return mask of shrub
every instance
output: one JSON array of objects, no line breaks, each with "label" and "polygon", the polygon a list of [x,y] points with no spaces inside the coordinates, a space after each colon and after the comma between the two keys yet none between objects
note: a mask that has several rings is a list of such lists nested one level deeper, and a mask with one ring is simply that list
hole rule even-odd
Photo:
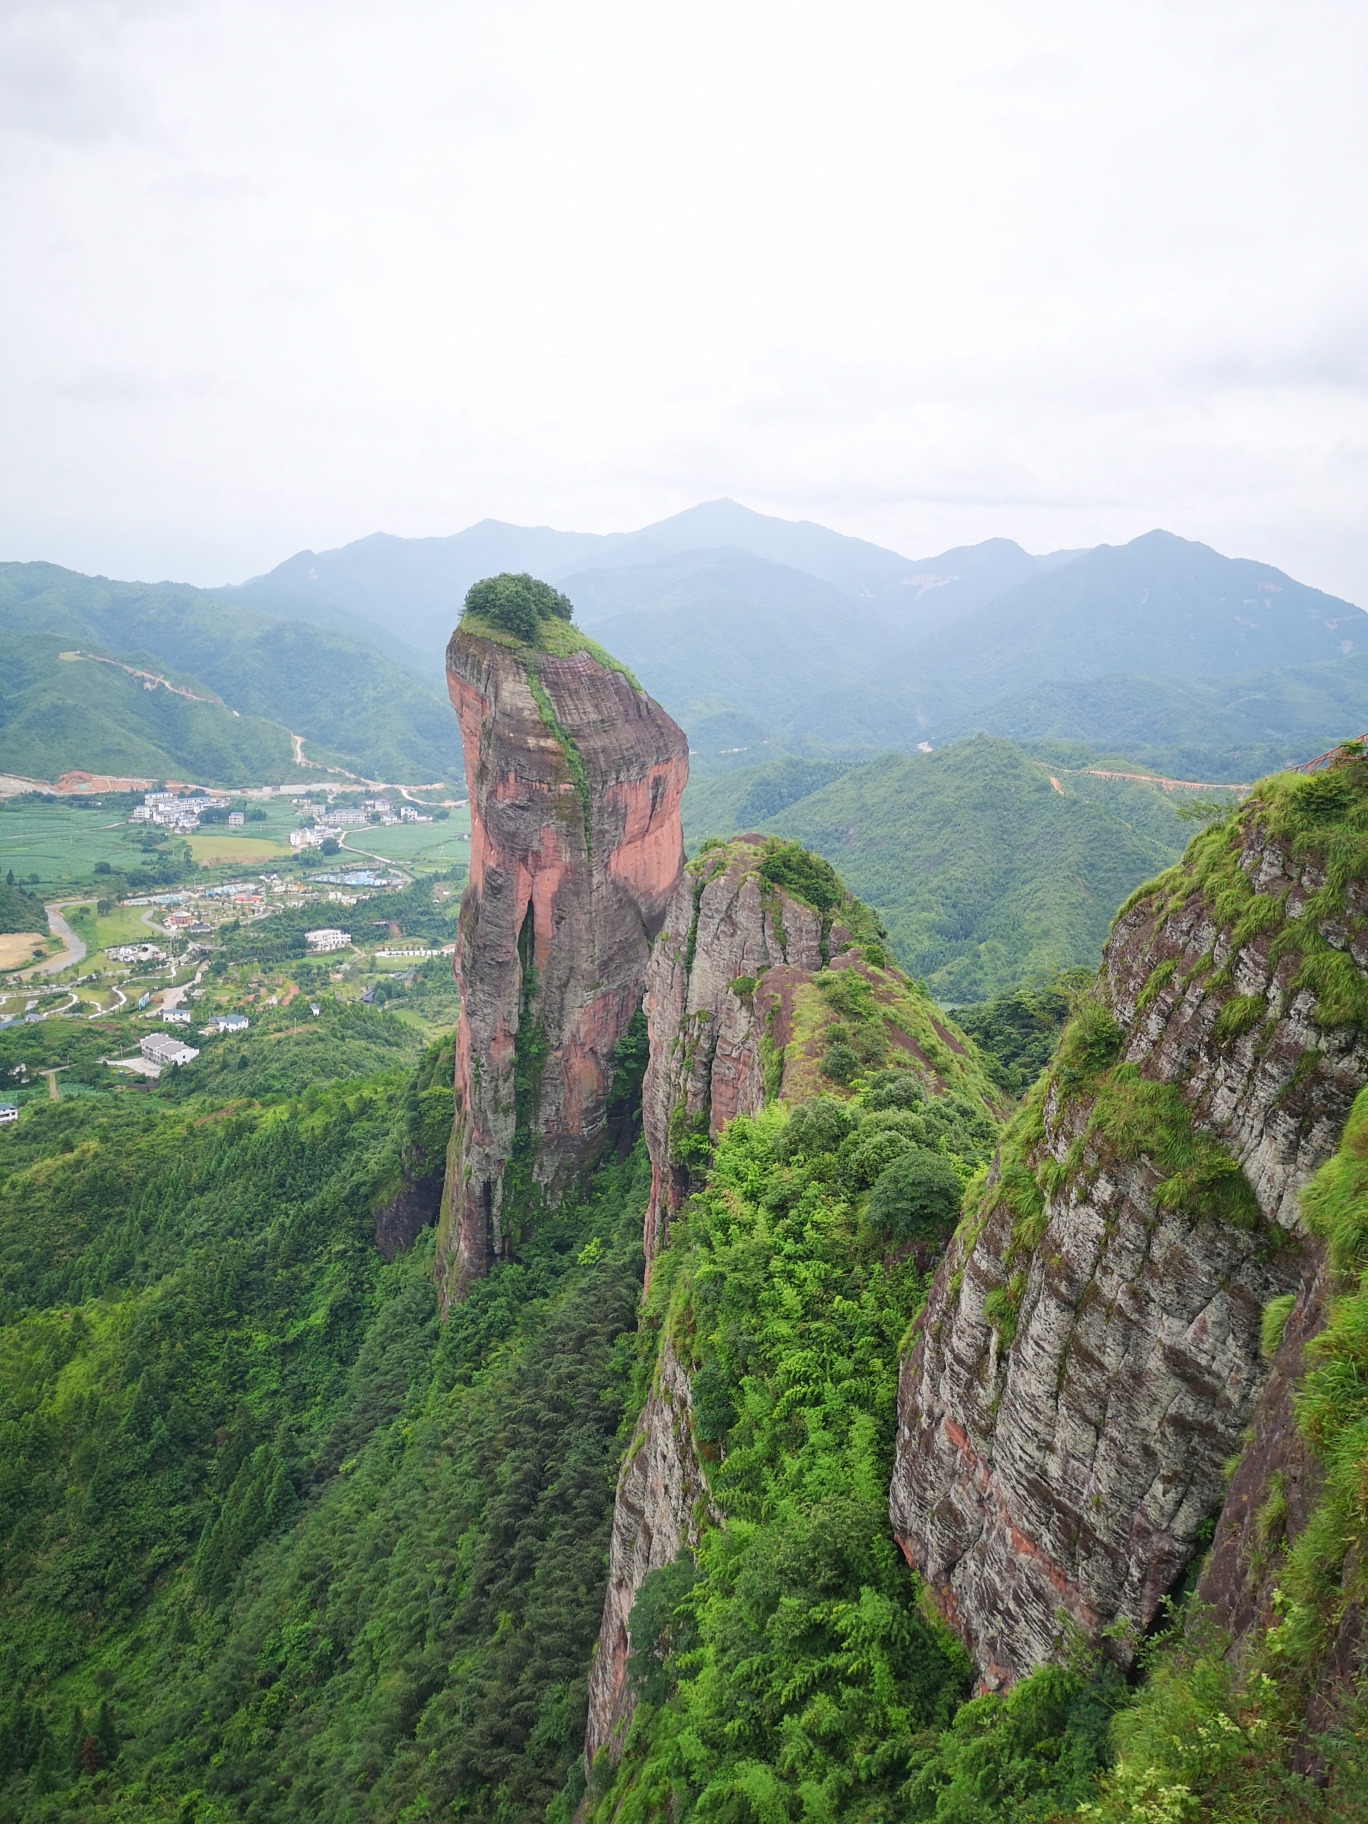
[{"label": "shrub", "polygon": [[910,1147],[893,1160],[880,1175],[869,1196],[866,1219],[872,1226],[887,1232],[897,1241],[908,1241],[949,1232],[958,1219],[962,1193],[958,1176],[945,1158],[924,1148]]},{"label": "shrub", "polygon": [[770,838],[766,842],[759,868],[760,876],[769,886],[782,889],[810,906],[826,919],[839,906],[846,895],[840,879],[828,861],[812,853],[796,842]]},{"label": "shrub", "polygon": [[865,1107],[871,1111],[917,1109],[926,1100],[923,1089],[915,1074],[890,1068],[871,1077],[865,1093]]},{"label": "shrub", "polygon": [[839,1041],[830,1047],[822,1063],[822,1073],[841,1086],[849,1086],[862,1071],[863,1065],[859,1055],[849,1043]]},{"label": "shrub", "polygon": [[545,583],[525,573],[504,573],[473,584],[465,596],[465,610],[497,629],[510,634],[527,645],[536,643],[542,621],[549,619],[572,620],[573,608],[568,598]]},{"label": "shrub", "polygon": [[879,1128],[868,1131],[862,1128],[843,1141],[837,1156],[840,1186],[851,1196],[857,1196],[875,1184],[890,1165],[914,1144],[907,1136],[893,1129]]},{"label": "shrub", "polygon": [[776,1142],[775,1150],[780,1158],[809,1157],[836,1152],[841,1143],[854,1129],[854,1118],[846,1105],[829,1096],[819,1096],[795,1107]]}]

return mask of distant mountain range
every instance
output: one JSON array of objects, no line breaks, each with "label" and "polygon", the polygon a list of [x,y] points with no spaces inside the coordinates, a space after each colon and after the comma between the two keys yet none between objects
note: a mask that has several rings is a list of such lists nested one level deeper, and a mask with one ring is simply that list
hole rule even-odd
[{"label": "distant mountain range", "polygon": [[1252,560],[1230,558],[1158,530],[1122,546],[1036,556],[1001,538],[916,561],[810,523],[781,521],[717,500],[634,533],[595,536],[485,522],[446,539],[405,540],[378,535],[330,553],[303,553],[235,592],[237,600],[349,630],[367,629],[418,674],[436,678],[439,653],[470,581],[500,569],[531,568],[571,595],[579,622],[626,662],[689,732],[696,773],[707,774],[779,756],[862,758],[985,732],[1076,740],[1229,780],[1250,777],[1368,726],[1368,625],[1359,609]]},{"label": "distant mountain range", "polygon": [[291,735],[304,739],[307,758],[385,781],[418,783],[463,777],[459,740],[449,706],[368,640],[254,611],[220,593],[171,584],[122,583],[87,577],[46,564],[0,564],[0,771],[51,781],[68,771],[183,778],[225,786],[298,778]]},{"label": "distant mountain range", "polygon": [[831,861],[855,893],[881,913],[899,961],[948,1004],[975,1003],[1073,966],[1095,967],[1115,909],[1133,888],[1178,859],[1194,829],[1174,814],[1186,794],[1166,794],[1156,786],[1091,774],[1087,752],[1049,759],[1001,738],[979,736],[928,755],[887,755],[861,765],[790,759],[690,783],[684,798],[685,834],[691,851],[705,838],[753,830],[796,838]]},{"label": "distant mountain range", "polygon": [[[595,535],[483,522],[448,538],[404,539],[378,534],[332,552],[302,552],[261,578],[219,590],[85,578],[49,565],[0,565],[0,769],[49,777],[62,770],[177,772],[224,784],[290,770],[292,733],[307,740],[310,755],[377,779],[460,778],[459,744],[443,686],[442,652],[470,582],[503,569],[530,569],[568,592],[580,623],[627,664],[687,730],[699,778],[787,756],[845,765],[992,732],[1024,741],[1072,741],[1195,778],[1243,781],[1368,727],[1368,626],[1359,609],[1260,564],[1155,531],[1122,546],[1034,556],[1002,538],[916,560],[811,523],[773,519],[728,501],[708,502],[634,533]],[[59,657],[73,649],[178,673],[190,695],[144,689],[125,672]]]}]

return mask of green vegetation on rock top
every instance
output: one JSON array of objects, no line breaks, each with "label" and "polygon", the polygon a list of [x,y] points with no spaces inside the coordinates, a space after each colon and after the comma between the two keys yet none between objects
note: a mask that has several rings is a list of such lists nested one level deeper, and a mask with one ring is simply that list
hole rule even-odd
[{"label": "green vegetation on rock top", "polygon": [[583,652],[605,669],[621,674],[639,693],[642,688],[631,671],[572,623],[573,608],[568,598],[531,576],[504,574],[473,585],[467,595],[459,629],[517,649],[531,649],[562,658]]}]

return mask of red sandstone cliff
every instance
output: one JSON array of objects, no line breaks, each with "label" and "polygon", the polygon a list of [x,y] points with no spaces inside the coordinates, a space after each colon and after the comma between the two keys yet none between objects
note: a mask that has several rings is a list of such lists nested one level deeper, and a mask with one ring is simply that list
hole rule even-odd
[{"label": "red sandstone cliff", "polygon": [[[1097,993],[1120,1030],[1120,1062],[1132,1072],[1099,1126],[1098,1079],[1057,1057],[1037,1136],[1021,1158],[1000,1159],[937,1274],[902,1381],[890,1512],[902,1547],[976,1657],[982,1686],[999,1689],[1062,1651],[1061,1616],[1094,1640],[1113,1624],[1147,1628],[1223,1501],[1222,1468],[1254,1419],[1260,1441],[1237,1477],[1204,1589],[1236,1633],[1249,1628],[1261,1597],[1244,1587],[1249,1509],[1271,1472],[1282,1471],[1297,1505],[1307,1461],[1287,1408],[1303,1339],[1318,1321],[1320,1252],[1303,1244],[1299,1192],[1335,1147],[1355,1094],[1368,1078],[1368,1037],[1313,985],[1325,981],[1342,997],[1345,975],[1368,966],[1368,901],[1354,885],[1345,904],[1328,906],[1324,863],[1299,840],[1275,833],[1257,800],[1230,834],[1209,832],[1186,862],[1117,919]],[[1195,1133],[1217,1140],[1245,1174],[1239,1220],[1225,1220],[1194,1177],[1183,1183],[1142,1098],[1164,1084],[1181,1096]],[[1301,1296],[1271,1385],[1259,1348],[1262,1305],[1301,1284]],[[1306,957],[1337,954],[1340,960],[1308,972]],[[1202,1168],[1214,1185],[1222,1168],[1209,1155]]]},{"label": "red sandstone cliff", "polygon": [[511,1187],[527,1208],[556,1203],[570,1178],[590,1162],[602,1143],[612,1052],[640,1003],[650,944],[661,927],[684,862],[678,804],[687,778],[687,743],[676,723],[624,675],[582,652],[562,657],[458,629],[447,650],[448,688],[461,725],[471,812],[470,876],[462,903],[455,966],[462,997],[455,1070],[456,1119],[439,1224],[438,1273],[447,1299],[508,1247],[504,1200]]}]

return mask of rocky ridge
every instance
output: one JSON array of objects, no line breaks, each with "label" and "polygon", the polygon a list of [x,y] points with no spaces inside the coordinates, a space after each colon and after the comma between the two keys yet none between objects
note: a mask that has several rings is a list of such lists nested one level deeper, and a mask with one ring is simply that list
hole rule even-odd
[{"label": "rocky ridge", "polygon": [[690,1380],[667,1336],[660,1349],[651,1390],[617,1484],[610,1552],[610,1570],[599,1639],[590,1676],[584,1763],[588,1769],[600,1748],[619,1744],[630,1721],[635,1699],[627,1680],[630,1653],[629,1626],[634,1601],[647,1576],[696,1546],[703,1523],[721,1519],[710,1500],[706,1478],[693,1440]]},{"label": "rocky ridge", "polygon": [[[670,1222],[688,1197],[706,1184],[713,1146],[730,1122],[771,1102],[845,1093],[823,1069],[836,1033],[858,1040],[870,1066],[905,1068],[936,1096],[976,1070],[965,1043],[926,996],[887,962],[876,917],[848,895],[830,867],[793,845],[749,835],[706,848],[686,866],[648,967],[645,1004],[651,1040],[642,1111],[653,1176],[645,1239],[648,1265],[670,1245]],[[709,1490],[704,1458],[695,1441],[689,1374],[665,1325],[652,1389],[618,1484],[603,1621],[591,1676],[585,1766],[604,1748],[615,1760],[636,1702],[627,1679],[630,1612],[646,1576],[696,1544],[702,1525],[726,1523]],[[853,997],[864,1011],[855,1031],[848,1009]],[[975,1094],[989,1101],[987,1079],[975,1079]]]},{"label": "rocky ridge", "polygon": [[[1368,901],[1317,833],[1316,807],[1335,790],[1286,777],[1266,782],[1232,827],[1211,830],[1118,917],[1095,994],[1065,1033],[1051,1071],[1015,1120],[936,1277],[902,1376],[891,1514],[902,1548],[976,1658],[981,1688],[999,1689],[1066,1650],[1071,1629],[1125,1659],[1199,1546],[1223,1500],[1222,1464],[1241,1448],[1269,1374],[1259,1349],[1262,1311],[1271,1298],[1301,1289],[1302,1305],[1283,1348],[1294,1352],[1313,1322],[1319,1259],[1300,1222],[1299,1193],[1335,1148],[1356,1093],[1368,1078],[1363,969],[1368,963]],[[1208,1581],[1240,1553],[1231,1538],[1241,1491],[1238,1479]],[[1236,1576],[1225,1576],[1227,1618],[1237,1620]]]},{"label": "rocky ridge", "polygon": [[446,1300],[508,1248],[503,1209],[511,1188],[522,1211],[552,1204],[602,1147],[613,1051],[640,1005],[647,959],[684,865],[678,804],[687,778],[687,746],[680,728],[619,668],[589,649],[552,653],[462,624],[447,651],[448,685],[461,727],[471,811],[470,875],[462,902],[455,965],[461,997],[455,1068],[456,1120],[439,1217],[438,1276]]}]

